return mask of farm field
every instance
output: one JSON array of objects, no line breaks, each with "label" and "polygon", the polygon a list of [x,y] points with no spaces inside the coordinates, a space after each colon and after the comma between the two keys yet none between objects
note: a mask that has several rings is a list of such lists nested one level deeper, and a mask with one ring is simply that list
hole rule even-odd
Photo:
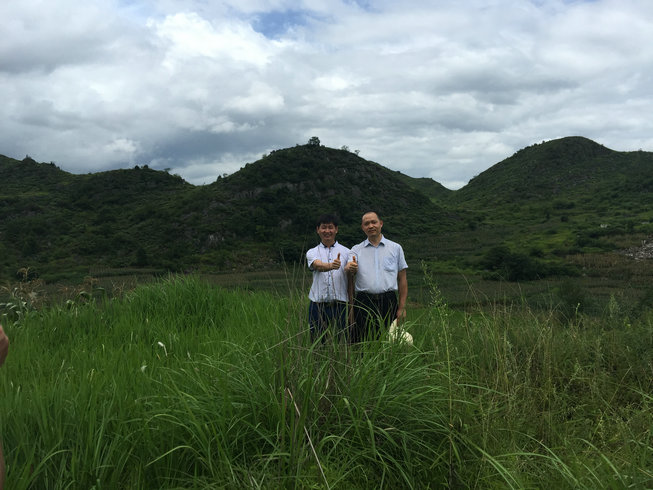
[{"label": "farm field", "polygon": [[306,289],[302,270],[278,276],[263,275],[255,287],[239,287],[234,276],[219,279],[189,275],[151,281],[109,296],[95,284],[67,300],[34,308],[7,308],[0,319],[12,341],[10,356],[0,372],[0,427],[7,463],[8,489],[119,488],[444,488],[651,488],[653,482],[653,310],[626,308],[618,296],[611,295],[600,315],[563,311],[556,306],[532,308],[525,302],[486,302],[482,308],[458,308],[426,272],[410,294],[418,299],[409,312],[407,328],[415,339],[414,347],[383,341],[350,347],[332,341],[311,346],[306,330]]}]

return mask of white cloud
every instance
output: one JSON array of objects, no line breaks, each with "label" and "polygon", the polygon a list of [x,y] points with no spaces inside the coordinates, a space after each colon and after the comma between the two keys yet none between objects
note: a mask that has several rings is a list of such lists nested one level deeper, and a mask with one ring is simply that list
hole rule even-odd
[{"label": "white cloud", "polygon": [[167,55],[163,66],[172,70],[179,66],[206,62],[210,60],[218,62],[234,62],[261,67],[269,62],[271,53],[265,40],[247,24],[240,22],[227,20],[220,25],[215,26],[195,13],[178,13],[167,17],[162,21],[148,21],[148,27],[152,28],[163,43]]},{"label": "white cloud", "polygon": [[343,91],[354,87],[359,84],[354,80],[348,78],[348,77],[336,74],[330,74],[322,76],[318,76],[313,82],[315,88],[319,91]]},{"label": "white cloud", "polygon": [[417,0],[365,2],[346,0],[225,0],[218,2],[133,0],[61,1],[26,0],[0,4],[4,35],[0,48],[0,91],[3,95],[0,153],[21,158],[27,153],[38,160],[54,161],[68,171],[87,172],[143,164],[172,170],[194,184],[208,183],[275,148],[293,146],[316,134],[326,146],[358,148],[361,156],[413,176],[428,176],[454,188],[524,146],[563,135],[584,135],[617,150],[652,149],[653,122],[647,117],[653,109],[653,3],[643,0],[564,1],[471,0],[467,2]]},{"label": "white cloud", "polygon": [[255,82],[247,90],[248,94],[241,96],[236,96],[227,103],[227,108],[236,110],[237,111],[254,115],[264,115],[282,110],[284,106],[284,97],[274,88],[262,82]]}]

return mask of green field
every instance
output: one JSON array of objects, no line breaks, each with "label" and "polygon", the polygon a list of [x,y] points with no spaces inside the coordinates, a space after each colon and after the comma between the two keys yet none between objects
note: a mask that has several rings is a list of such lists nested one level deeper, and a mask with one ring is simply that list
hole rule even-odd
[{"label": "green field", "polygon": [[[351,347],[332,342],[311,346],[306,330],[306,276],[300,269],[279,276],[261,275],[254,288],[238,282],[238,275],[206,278],[195,276],[171,277],[139,285],[134,289],[114,283],[117,292],[91,281],[84,288],[58,292],[64,300],[30,304],[17,292],[0,308],[1,320],[13,344],[6,364],[0,371],[0,427],[7,463],[7,489],[318,488],[652,488],[653,480],[653,311],[626,307],[618,296],[610,295],[600,316],[561,310],[557,305],[532,307],[526,302],[485,301],[482,308],[453,304],[428,274],[412,281],[412,302],[407,327],[415,339],[414,347],[382,341]],[[462,291],[460,295],[478,297],[477,290]]]}]

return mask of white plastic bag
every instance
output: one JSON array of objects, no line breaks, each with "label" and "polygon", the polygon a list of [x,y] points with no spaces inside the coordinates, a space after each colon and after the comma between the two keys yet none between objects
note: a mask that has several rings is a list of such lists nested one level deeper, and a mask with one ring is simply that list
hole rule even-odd
[{"label": "white plastic bag", "polygon": [[390,326],[388,334],[391,341],[396,341],[410,345],[414,344],[412,335],[402,328],[397,325],[397,319],[395,319]]}]

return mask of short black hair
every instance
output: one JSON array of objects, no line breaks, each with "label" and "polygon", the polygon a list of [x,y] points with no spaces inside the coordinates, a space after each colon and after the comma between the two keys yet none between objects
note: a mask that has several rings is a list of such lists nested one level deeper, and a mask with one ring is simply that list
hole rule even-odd
[{"label": "short black hair", "polygon": [[317,219],[316,223],[316,227],[318,227],[322,224],[332,224],[336,227],[338,227],[338,219],[335,215],[331,214],[323,214]]},{"label": "short black hair", "polygon": [[374,213],[372,214],[376,214],[376,215],[380,222],[381,220],[382,222],[380,215],[377,211],[373,210],[369,210],[365,212],[361,215],[361,218],[367,214]]}]

